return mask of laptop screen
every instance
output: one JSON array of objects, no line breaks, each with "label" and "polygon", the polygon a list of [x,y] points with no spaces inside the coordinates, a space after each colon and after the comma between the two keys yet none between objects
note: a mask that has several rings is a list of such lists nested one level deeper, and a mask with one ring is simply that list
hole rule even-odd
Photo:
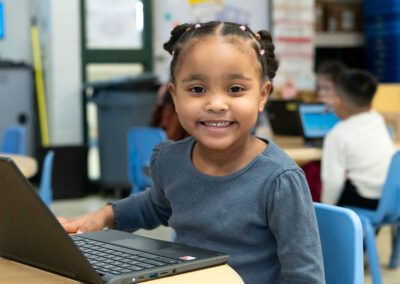
[{"label": "laptop screen", "polygon": [[271,100],[267,102],[266,108],[269,122],[274,133],[276,135],[298,136],[302,134],[301,128],[297,113],[297,107],[300,102],[295,100],[290,100],[286,101],[282,100]]},{"label": "laptop screen", "polygon": [[325,104],[300,104],[298,107],[299,116],[303,131],[303,134],[306,139],[311,138],[321,138],[325,136],[333,127],[339,120],[332,110],[327,110]]}]

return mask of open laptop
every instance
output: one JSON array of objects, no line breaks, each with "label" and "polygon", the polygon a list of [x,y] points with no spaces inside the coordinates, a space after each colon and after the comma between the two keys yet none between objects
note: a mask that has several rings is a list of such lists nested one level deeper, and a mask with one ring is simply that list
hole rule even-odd
[{"label": "open laptop", "polygon": [[300,123],[298,118],[297,111],[298,105],[300,101],[294,100],[284,101],[286,100],[271,100],[267,102],[266,108],[269,121],[274,134],[276,135],[293,136],[298,136],[302,135]]},{"label": "open laptop", "polygon": [[339,119],[334,113],[331,109],[327,109],[326,105],[321,103],[300,103],[298,106],[298,115],[301,126],[305,144],[306,146],[317,147],[322,147],[324,138],[327,133],[335,126]]},{"label": "open laptop", "polygon": [[36,191],[25,178],[10,158],[0,158],[0,256],[20,262],[87,283],[136,283],[171,275],[226,263],[229,256],[222,253],[187,246],[175,243],[152,239],[125,232],[113,230],[106,230],[76,235],[68,235],[52,213],[42,201]]}]

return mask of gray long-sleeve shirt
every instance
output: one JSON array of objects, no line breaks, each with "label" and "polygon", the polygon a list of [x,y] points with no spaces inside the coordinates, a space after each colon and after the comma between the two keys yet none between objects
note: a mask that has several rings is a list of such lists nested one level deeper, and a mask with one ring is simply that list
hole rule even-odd
[{"label": "gray long-sleeve shirt", "polygon": [[167,141],[156,146],[151,157],[151,169],[154,185],[143,192],[113,203],[117,229],[132,231],[141,228],[151,229],[161,224],[171,226],[177,233],[176,242],[223,252],[231,255],[229,265],[238,272],[246,283],[325,283],[324,277],[322,255],[317,224],[308,186],[302,171],[273,141],[267,141],[267,148],[242,169],[232,174],[220,177],[203,174],[193,167],[191,160],[191,152],[195,141],[192,137],[177,142]]}]

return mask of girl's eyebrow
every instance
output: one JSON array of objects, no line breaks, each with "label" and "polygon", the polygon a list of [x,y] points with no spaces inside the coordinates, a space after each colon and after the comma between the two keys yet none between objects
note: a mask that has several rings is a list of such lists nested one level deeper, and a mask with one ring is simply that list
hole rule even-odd
[{"label": "girl's eyebrow", "polygon": [[[187,77],[182,80],[182,82],[199,81],[201,81],[206,80],[207,76],[203,74],[189,74]],[[229,79],[239,79],[243,80],[252,81],[252,79],[240,73],[231,73],[226,76]]]},{"label": "girl's eyebrow", "polygon": [[239,79],[243,80],[252,81],[252,79],[243,75],[244,74],[236,73],[230,73],[232,74],[228,74],[227,77],[230,79]]},{"label": "girl's eyebrow", "polygon": [[202,74],[189,74],[188,77],[184,78],[182,81],[182,82],[199,81],[205,80],[207,76]]}]

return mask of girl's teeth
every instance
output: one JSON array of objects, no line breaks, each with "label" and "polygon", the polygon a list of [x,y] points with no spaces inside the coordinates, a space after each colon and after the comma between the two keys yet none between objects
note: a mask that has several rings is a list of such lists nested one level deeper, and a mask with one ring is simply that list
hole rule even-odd
[{"label": "girl's teeth", "polygon": [[231,123],[229,122],[223,122],[213,123],[205,122],[206,127],[207,126],[214,127],[225,127],[229,125]]}]

